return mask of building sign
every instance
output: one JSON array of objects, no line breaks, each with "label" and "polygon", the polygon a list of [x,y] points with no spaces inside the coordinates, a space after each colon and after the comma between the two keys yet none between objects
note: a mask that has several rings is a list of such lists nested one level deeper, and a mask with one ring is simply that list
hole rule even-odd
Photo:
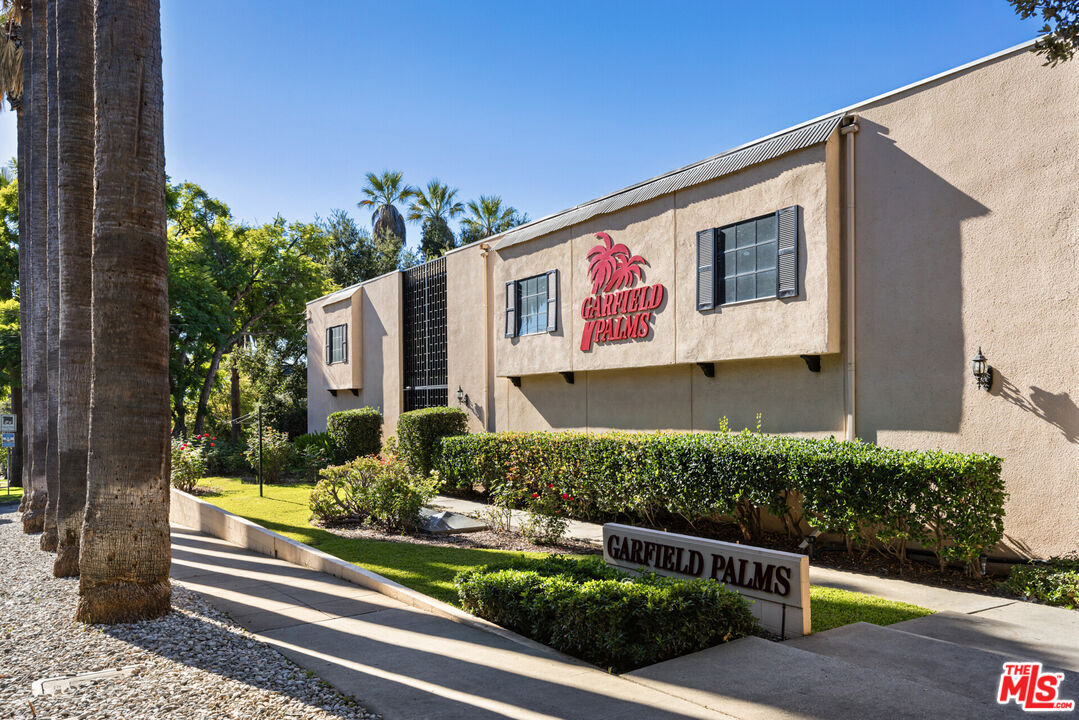
[{"label": "building sign", "polygon": [[665,288],[662,284],[634,287],[637,282],[643,279],[643,267],[648,264],[640,255],[631,255],[627,245],[613,242],[609,234],[602,232],[595,236],[602,241],[587,253],[593,294],[585,299],[581,308],[581,317],[585,321],[580,346],[581,351],[589,351],[594,344],[633,339],[646,339],[649,335],[654,311],[662,306],[665,298]]},{"label": "building sign", "polygon": [[7,448],[11,448],[15,447],[15,434],[13,433],[3,432],[5,433],[0,433],[0,447]]},{"label": "building sign", "polygon": [[604,558],[608,564],[631,570],[646,569],[662,575],[715,580],[752,600],[751,611],[765,629],[786,638],[810,634],[809,564],[807,556],[797,554],[617,524],[609,523],[603,526]]},{"label": "building sign", "polygon": [[3,413],[0,416],[0,432],[13,432],[17,431],[17,417],[15,414]]}]

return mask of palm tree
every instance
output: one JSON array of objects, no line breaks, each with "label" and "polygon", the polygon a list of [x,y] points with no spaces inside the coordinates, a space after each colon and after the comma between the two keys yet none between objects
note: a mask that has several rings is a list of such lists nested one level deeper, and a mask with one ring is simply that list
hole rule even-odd
[{"label": "palm tree", "polygon": [[30,494],[22,519],[25,533],[40,532],[44,529],[44,515],[47,503],[46,463],[48,451],[47,319],[48,315],[47,252],[47,178],[46,171],[48,128],[47,80],[46,71],[46,0],[33,0],[29,11],[24,5],[24,19],[29,18],[30,32],[24,32],[24,67],[29,66],[29,84],[24,74],[24,92],[29,95],[29,104],[23,103],[28,117],[29,182],[26,191],[30,216],[27,273],[30,304],[26,334],[29,386],[29,403],[27,444],[30,450]]},{"label": "palm tree", "polygon": [[380,176],[368,171],[366,175],[367,185],[361,189],[366,197],[356,205],[360,208],[372,208],[372,227],[374,237],[378,238],[390,234],[394,235],[403,243],[405,239],[405,220],[394,204],[406,201],[416,193],[415,189],[402,183],[402,173],[398,171],[383,171]]},{"label": "palm tree", "polygon": [[481,239],[507,230],[521,223],[523,219],[518,215],[518,211],[511,206],[503,206],[501,197],[496,195],[489,196],[481,195],[478,200],[472,200],[468,202],[467,207],[472,216],[465,219],[461,222],[471,233]]},{"label": "palm tree", "polygon": [[459,190],[447,186],[435,178],[428,182],[426,189],[415,189],[413,197],[413,201],[409,209],[408,220],[423,223],[423,237],[420,248],[426,259],[430,260],[453,248],[454,239],[448,221],[464,213],[464,205],[455,199]]},{"label": "palm tree", "polygon": [[57,72],[56,0],[47,0],[45,18],[47,50],[46,55],[48,123],[47,128],[47,218],[46,222],[47,244],[47,313],[46,338],[47,398],[47,432],[46,483],[48,495],[40,546],[42,550],[55,551],[58,545],[57,522],[57,502],[59,491],[59,456],[58,433],[59,398],[59,253],[57,185],[58,177],[58,160],[57,149],[58,127]]},{"label": "palm tree", "polygon": [[91,260],[93,217],[94,151],[93,42],[93,6],[83,0],[57,0],[57,41],[57,92],[60,110],[58,121],[58,154],[66,160],[60,166],[58,176],[58,221],[60,256],[59,381],[58,394],[61,411],[58,418],[59,480],[56,508],[58,547],[53,572],[56,577],[76,576],[79,571],[79,543],[85,506],[91,371]]},{"label": "palm tree", "polygon": [[80,598],[75,619],[85,622],[128,622],[165,615],[170,608],[169,461],[169,357],[165,186],[160,16],[159,0],[97,0],[95,7],[95,125],[94,214],[92,248],[92,376],[86,506],[80,549]]}]

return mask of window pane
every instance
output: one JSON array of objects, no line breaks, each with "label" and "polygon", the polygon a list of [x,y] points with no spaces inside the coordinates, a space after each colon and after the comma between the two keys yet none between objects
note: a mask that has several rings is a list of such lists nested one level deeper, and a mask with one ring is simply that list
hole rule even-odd
[{"label": "window pane", "polygon": [[736,233],[735,228],[729,228],[723,231],[722,230],[723,240],[723,250],[733,250],[736,246]]},{"label": "window pane", "polygon": [[766,270],[776,267],[776,260],[777,246],[774,241],[762,245],[758,245],[756,249],[757,270]]},{"label": "window pane", "polygon": [[756,242],[760,243],[776,240],[777,236],[776,216],[772,215],[756,221],[756,234],[757,232]]},{"label": "window pane", "polygon": [[737,278],[737,301],[754,299],[755,295],[755,286],[754,277],[751,275]]},{"label": "window pane", "polygon": [[724,277],[731,277],[737,274],[736,265],[736,251],[733,251],[724,253]]},{"label": "window pane", "polygon": [[776,270],[769,270],[756,274],[756,295],[758,298],[763,297],[769,297],[776,294]]},{"label": "window pane", "polygon": [[737,245],[739,248],[751,245],[755,242],[755,223],[749,222],[736,226],[737,238]]},{"label": "window pane", "polygon": [[737,250],[737,273],[741,274],[755,271],[755,250],[751,247]]},{"label": "window pane", "polygon": [[737,300],[736,281],[734,278],[728,278],[725,282],[725,289],[724,302],[733,302]]}]

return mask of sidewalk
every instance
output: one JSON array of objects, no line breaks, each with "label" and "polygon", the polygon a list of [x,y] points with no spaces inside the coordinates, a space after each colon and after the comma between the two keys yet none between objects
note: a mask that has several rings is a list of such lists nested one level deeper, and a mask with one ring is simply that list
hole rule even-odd
[{"label": "sidewalk", "polygon": [[647,718],[716,720],[732,717],[613,675],[533,643],[523,644],[413,608],[389,597],[312,570],[252,552],[222,540],[173,525],[173,581],[199,593],[256,636],[344,692],[360,699],[367,707],[391,720],[479,720],[495,718],[522,720]]}]

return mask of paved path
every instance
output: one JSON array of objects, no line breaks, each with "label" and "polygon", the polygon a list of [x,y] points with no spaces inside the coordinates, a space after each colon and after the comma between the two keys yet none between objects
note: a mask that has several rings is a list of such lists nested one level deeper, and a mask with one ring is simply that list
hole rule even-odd
[{"label": "paved path", "polygon": [[388,719],[431,720],[510,718],[517,720],[658,718],[663,719],[718,719],[732,717],[604,672],[535,644],[520,644],[488,632],[429,614],[380,594],[318,572],[249,551],[219,539],[173,525],[173,580],[199,593],[261,639]]}]

